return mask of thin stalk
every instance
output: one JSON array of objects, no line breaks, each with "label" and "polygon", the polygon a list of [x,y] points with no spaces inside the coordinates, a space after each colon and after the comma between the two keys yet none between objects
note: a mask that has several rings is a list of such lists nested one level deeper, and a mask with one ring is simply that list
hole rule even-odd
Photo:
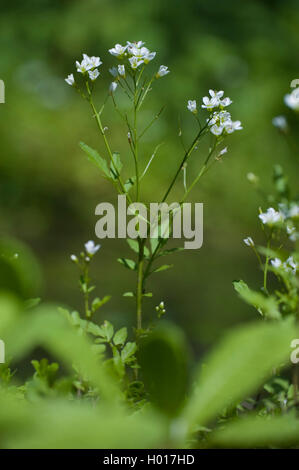
[{"label": "thin stalk", "polygon": [[144,245],[145,241],[144,239],[140,239],[138,240],[139,246],[139,251],[137,267],[137,283],[136,300],[136,304],[137,326],[137,331],[140,331],[142,328],[142,308],[143,286],[143,275],[144,253]]}]

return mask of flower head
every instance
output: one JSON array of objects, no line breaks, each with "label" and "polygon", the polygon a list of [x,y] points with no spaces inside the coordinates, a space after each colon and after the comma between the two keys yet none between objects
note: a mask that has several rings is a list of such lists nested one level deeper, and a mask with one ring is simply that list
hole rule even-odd
[{"label": "flower head", "polygon": [[287,121],[285,117],[286,116],[281,115],[273,118],[272,121],[273,126],[284,132],[285,132],[288,130],[288,126]]},{"label": "flower head", "polygon": [[117,70],[118,74],[122,77],[125,77],[125,66],[123,65],[118,65],[118,69]]},{"label": "flower head", "polygon": [[286,94],[284,97],[284,101],[287,106],[292,109],[296,111],[299,111],[299,87],[296,87],[290,94]]},{"label": "flower head", "polygon": [[253,239],[250,237],[248,237],[243,240],[246,246],[254,247],[253,246],[255,245]]},{"label": "flower head", "polygon": [[90,57],[86,54],[83,54],[83,59],[81,62],[77,61],[76,62],[77,71],[80,73],[84,74],[90,70],[92,70],[98,67],[102,64],[102,62],[99,57],[95,57],[95,56]]},{"label": "flower head", "polygon": [[100,75],[100,71],[99,73],[98,69],[93,69],[95,70],[89,70],[88,73],[89,77],[91,81],[95,81],[98,77]]},{"label": "flower head", "polygon": [[71,260],[76,263],[78,260],[77,256],[73,254],[70,256],[70,258]]},{"label": "flower head", "polygon": [[118,85],[117,82],[113,81],[113,83],[112,81],[109,87],[109,91],[110,93],[114,93]]},{"label": "flower head", "polygon": [[271,260],[271,264],[274,268],[278,268],[281,267],[282,263],[282,261],[278,258],[273,258],[275,259]]},{"label": "flower head", "polygon": [[143,64],[143,60],[138,58],[134,56],[133,56],[129,58],[129,61],[132,69],[135,70],[142,64]]},{"label": "flower head", "polygon": [[101,245],[95,245],[94,241],[90,240],[84,244],[85,248],[85,249],[88,255],[91,256],[92,256],[99,250]]},{"label": "flower head", "polygon": [[196,100],[188,100],[187,108],[191,113],[196,114],[197,112],[197,104]]},{"label": "flower head", "polygon": [[74,86],[75,83],[74,76],[73,74],[69,74],[67,78],[65,78],[66,83],[70,85],[70,86]]},{"label": "flower head", "polygon": [[122,58],[124,56],[128,46],[123,46],[119,44],[116,44],[114,48],[109,49],[109,53],[114,56],[118,58]]},{"label": "flower head", "polygon": [[116,78],[118,75],[118,69],[117,67],[113,67],[109,69],[110,74],[114,77]]},{"label": "flower head", "polygon": [[272,225],[274,225],[283,221],[285,219],[284,218],[283,214],[279,211],[275,211],[273,207],[267,209],[266,213],[263,213],[259,214],[259,217],[263,224]]},{"label": "flower head", "polygon": [[167,66],[161,65],[159,68],[158,72],[156,74],[156,78],[159,78],[164,76],[170,72],[171,71],[169,71]]}]

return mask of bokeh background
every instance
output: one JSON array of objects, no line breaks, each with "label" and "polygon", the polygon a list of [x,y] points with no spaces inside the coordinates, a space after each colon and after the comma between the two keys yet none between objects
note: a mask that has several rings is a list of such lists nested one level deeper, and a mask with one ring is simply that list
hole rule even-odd
[{"label": "bokeh background", "polygon": [[[100,56],[103,62],[101,78],[97,81],[96,102],[101,105],[111,79],[107,70],[115,61],[106,51],[117,43],[142,39],[151,50],[158,51],[154,67],[164,64],[169,66],[171,73],[156,84],[140,118],[145,123],[165,104],[167,109],[146,137],[141,159],[145,164],[158,142],[164,142],[144,182],[143,197],[154,202],[175,171],[182,155],[178,134],[179,121],[182,126],[184,139],[188,142],[196,127],[186,108],[187,99],[201,99],[210,88],[223,90],[234,102],[231,109],[234,118],[242,121],[244,130],[233,135],[228,141],[229,152],[222,163],[217,164],[192,194],[191,200],[204,202],[204,245],[199,251],[187,250],[168,259],[176,268],[152,277],[151,288],[155,296],[145,302],[145,319],[155,316],[154,306],[164,299],[168,318],[182,326],[196,351],[215,341],[226,327],[255,317],[255,311],[241,302],[233,291],[232,280],[243,278],[253,287],[260,287],[261,276],[254,257],[241,240],[250,234],[257,242],[264,242],[257,221],[258,207],[264,203],[245,178],[248,171],[258,174],[266,192],[271,190],[271,177],[274,163],[282,165],[289,176],[290,184],[296,189],[298,162],[298,144],[290,135],[285,138],[271,125],[272,117],[281,114],[286,115],[291,129],[299,126],[295,116],[283,103],[283,96],[290,91],[290,81],[299,77],[299,4],[297,0],[220,1],[212,0],[154,0],[143,2],[136,0],[33,0],[9,2],[2,0],[0,20],[1,65],[0,78],[6,83],[6,103],[0,106],[0,191],[1,289],[13,289],[25,297],[37,296],[79,310],[82,303],[78,288],[78,273],[68,256],[80,251],[85,241],[94,238],[95,206],[102,201],[116,202],[113,189],[94,169],[77,145],[81,139],[104,155],[104,148],[87,105],[63,80],[66,75],[74,71],[74,62],[83,53]],[[109,319],[117,325],[135,321],[132,301],[122,297],[122,293],[131,290],[135,277],[115,260],[120,256],[129,256],[129,249],[124,241],[104,240],[92,270],[100,296],[111,293],[112,299],[101,312],[101,318]],[[111,104],[105,108],[104,120],[113,149],[119,151],[130,175],[132,165],[123,125]],[[188,171],[192,174],[204,156],[199,152],[194,155]],[[172,195],[174,201],[182,192],[181,180]]]}]

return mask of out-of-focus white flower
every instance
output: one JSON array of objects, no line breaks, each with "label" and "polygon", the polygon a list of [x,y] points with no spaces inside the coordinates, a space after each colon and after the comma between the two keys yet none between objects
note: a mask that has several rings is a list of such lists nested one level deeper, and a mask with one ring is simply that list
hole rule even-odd
[{"label": "out-of-focus white flower", "polygon": [[73,254],[70,256],[70,258],[73,262],[77,262],[78,260],[77,256]]},{"label": "out-of-focus white flower", "polygon": [[299,206],[298,204],[295,204],[291,205],[291,206],[289,210],[288,215],[291,218],[295,218],[299,217]]},{"label": "out-of-focus white flower", "polygon": [[203,96],[203,101],[202,108],[205,108],[210,111],[214,109],[214,108],[219,106],[219,100],[215,98],[210,98],[206,96],[204,98]]},{"label": "out-of-focus white flower", "polygon": [[226,107],[230,105],[231,103],[232,105],[232,100],[228,97],[227,97],[222,100],[220,100],[220,106],[222,107]]},{"label": "out-of-focus white flower", "polygon": [[133,56],[129,58],[129,61],[132,69],[135,70],[142,64],[143,64],[143,60],[138,58],[134,56]]},{"label": "out-of-focus white flower", "polygon": [[96,245],[95,245],[94,241],[90,240],[84,244],[85,248],[85,249],[88,255],[92,256],[99,250],[101,245],[100,244]]},{"label": "out-of-focus white flower", "polygon": [[217,157],[220,157],[227,153],[228,149],[226,146],[225,148],[224,148],[218,153]]},{"label": "out-of-focus white flower", "polygon": [[171,71],[169,71],[167,66],[161,65],[159,68],[158,72],[156,74],[156,78],[159,78],[164,76],[170,72]]},{"label": "out-of-focus white flower", "polygon": [[297,88],[295,88],[290,94],[286,94],[284,97],[284,101],[287,106],[292,109],[296,111],[299,111],[299,87]]},{"label": "out-of-focus white flower", "polygon": [[126,51],[128,46],[123,46],[119,44],[116,44],[114,48],[109,49],[109,53],[114,56],[118,58],[122,58],[124,55]]},{"label": "out-of-focus white flower", "polygon": [[284,219],[284,217],[282,213],[278,211],[274,211],[276,210],[272,207],[267,209],[266,213],[262,213],[257,217],[259,217],[263,224],[272,225],[282,222]]},{"label": "out-of-focus white flower", "polygon": [[288,129],[288,124],[285,116],[281,115],[273,118],[272,121],[273,126],[284,132],[286,132]]},{"label": "out-of-focus white flower", "polygon": [[248,172],[246,176],[248,181],[251,183],[256,184],[259,180],[259,178],[252,172]]},{"label": "out-of-focus white flower", "polygon": [[196,114],[197,112],[197,104],[196,100],[188,100],[187,108],[191,113]]},{"label": "out-of-focus white flower", "polygon": [[118,73],[121,77],[125,77],[125,66],[123,65],[118,65]]},{"label": "out-of-focus white flower", "polygon": [[133,42],[127,41],[127,47],[129,51],[134,47],[138,48],[139,49],[143,46],[144,46],[145,43],[142,41]]},{"label": "out-of-focus white flower", "polygon": [[110,93],[114,93],[118,85],[117,82],[113,81],[113,83],[112,81],[109,87],[109,91]]},{"label": "out-of-focus white flower", "polygon": [[66,83],[70,85],[71,86],[73,86],[75,83],[74,76],[73,74],[69,74],[67,78],[65,78]]},{"label": "out-of-focus white flower", "polygon": [[290,256],[286,261],[284,264],[285,269],[289,272],[293,272],[291,273],[296,274],[298,264],[297,266],[297,264],[292,256]]},{"label": "out-of-focus white flower", "polygon": [[278,258],[273,258],[275,259],[271,260],[271,264],[274,268],[278,268],[281,267],[282,263],[282,261]]},{"label": "out-of-focus white flower", "polygon": [[143,54],[142,58],[145,64],[147,64],[152,60],[155,58],[156,54],[156,52],[152,52],[148,51]]},{"label": "out-of-focus white flower", "polygon": [[215,135],[215,136],[219,136],[223,133],[224,127],[220,125],[214,124],[210,129],[211,133]]},{"label": "out-of-focus white flower", "polygon": [[114,77],[116,78],[118,75],[118,69],[117,67],[113,67],[109,69],[110,74]]},{"label": "out-of-focus white flower", "polygon": [[255,245],[253,239],[250,237],[248,237],[243,240],[245,244],[246,245],[252,247]]},{"label": "out-of-focus white flower", "polygon": [[100,71],[99,73],[98,69],[93,69],[95,70],[89,70],[88,73],[89,77],[91,81],[95,81],[98,77],[100,75]]},{"label": "out-of-focus white flower", "polygon": [[206,108],[208,110],[212,110],[219,107],[221,108],[229,106],[232,102],[232,100],[228,97],[222,99],[223,95],[224,95],[224,91],[215,91],[210,89],[209,91],[210,97],[207,96],[203,97],[203,101],[202,108]]}]

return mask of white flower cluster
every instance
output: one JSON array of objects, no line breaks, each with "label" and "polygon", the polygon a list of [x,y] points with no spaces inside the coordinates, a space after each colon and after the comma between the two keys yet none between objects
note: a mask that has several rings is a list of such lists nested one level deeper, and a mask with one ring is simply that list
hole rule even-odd
[{"label": "white flower cluster", "polygon": [[[98,68],[102,63],[102,62],[99,57],[91,56],[90,58],[87,54],[83,54],[83,58],[82,62],[76,61],[76,66],[77,72],[88,76],[91,81],[95,81],[98,77],[100,74]],[[70,74],[65,80],[70,86],[74,86],[75,82],[74,75]]]},{"label": "white flower cluster", "polygon": [[[117,43],[113,48],[109,49],[109,53],[117,58],[117,59],[122,60],[127,59],[129,63],[130,68],[135,71],[142,65],[146,65],[155,58],[157,52],[151,52],[148,48],[143,45],[146,44],[142,41],[132,42],[127,41],[127,45],[123,46]],[[110,73],[115,77],[119,76],[124,78],[125,74],[125,67],[126,66],[122,65],[117,67],[119,68],[114,67],[110,69]],[[156,74],[156,78],[162,77],[169,73],[168,67],[163,65],[162,64]]]},{"label": "white flower cluster", "polygon": [[270,207],[270,209],[269,207],[265,213],[263,213],[259,214],[258,218],[259,217],[263,224],[270,225],[270,226],[283,222],[285,217],[283,213],[279,211],[276,211],[274,208]]},{"label": "white flower cluster", "polygon": [[286,220],[286,231],[290,241],[295,242],[299,239],[299,232],[296,231],[296,228],[294,224],[299,218],[299,204],[295,202],[290,203],[289,205],[284,203],[279,204],[279,210],[283,213],[284,217]]},{"label": "white flower cluster", "polygon": [[[99,249],[100,249],[101,245],[97,245],[91,240],[90,240],[84,244],[86,254],[85,255],[83,251],[81,254],[81,258],[88,262],[90,261],[94,254],[96,254]],[[73,254],[70,257],[71,261],[72,261],[77,264],[79,263],[79,260],[77,256]]]},{"label": "white flower cluster", "polygon": [[[228,97],[223,97],[225,91],[215,91],[210,89],[209,91],[210,97],[207,96],[203,97],[203,103],[201,107],[213,112],[211,116],[207,120],[211,133],[217,136],[225,135],[233,133],[236,130],[241,130],[243,129],[240,121],[232,121],[230,113],[223,109],[232,104],[232,100]],[[194,114],[198,113],[196,100],[189,100],[187,105],[187,109]]]},{"label": "white flower cluster", "polygon": [[298,264],[297,264],[292,256],[291,256],[284,262],[282,262],[279,258],[275,258],[272,260],[271,261],[272,266],[276,269],[282,269],[287,272],[289,273],[296,274],[297,268],[298,268]]},{"label": "white flower cluster", "polygon": [[286,94],[284,97],[284,101],[287,106],[292,109],[296,111],[299,111],[299,87],[296,87],[290,94]]}]

